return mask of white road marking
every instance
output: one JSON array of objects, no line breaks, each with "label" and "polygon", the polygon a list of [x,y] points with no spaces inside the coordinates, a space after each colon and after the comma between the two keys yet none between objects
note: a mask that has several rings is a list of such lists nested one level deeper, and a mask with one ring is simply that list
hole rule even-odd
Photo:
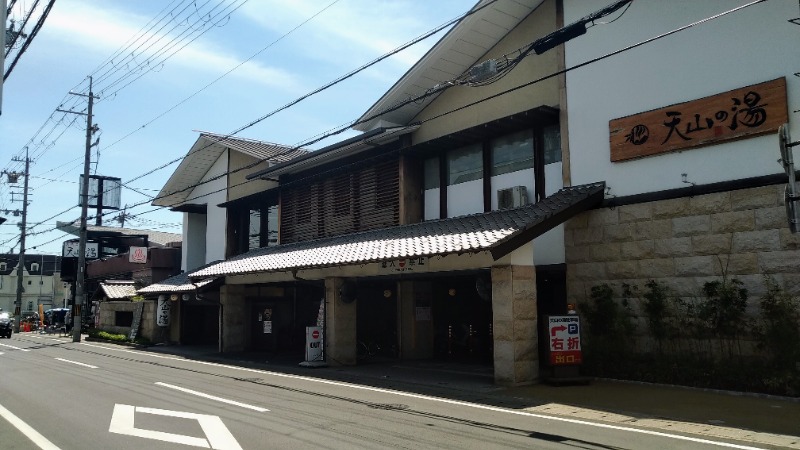
[{"label": "white road marking", "polygon": [[79,362],[69,360],[61,358],[53,358],[59,361],[65,362],[94,369],[96,369],[99,367],[91,365]]},{"label": "white road marking", "polygon": [[0,346],[9,348],[26,352],[30,351],[30,350],[6,344],[0,344]]},{"label": "white road marking", "polygon": [[44,450],[60,450],[60,448],[55,445],[12,413],[1,405],[0,406],[0,415],[10,423],[41,449]]},{"label": "white road marking", "polygon": [[514,410],[455,400],[386,389],[296,375],[287,374],[205,361],[200,361],[171,356],[159,355],[139,351],[127,350],[84,343],[83,345],[114,351],[133,353],[138,355],[197,364],[243,371],[311,382],[355,389],[389,394],[406,397],[502,413],[524,416],[546,420],[569,423],[593,427],[662,437],[741,450],[765,450],[761,448],[736,444],[656,431],[587,421]]},{"label": "white road marking", "polygon": [[197,391],[161,382],[157,382],[154,384],[173,389],[201,397],[210,399],[224,403],[242,407],[247,409],[251,409],[260,412],[268,412],[268,409],[232,400],[214,396]]},{"label": "white road marking", "polygon": [[[243,450],[219,417],[215,416],[142,407],[137,407],[129,405],[115,404],[108,432],[188,445],[205,448],[211,448],[217,450]],[[207,439],[152,430],[139,429],[134,426],[135,413],[139,413],[182,418],[198,421]]]}]

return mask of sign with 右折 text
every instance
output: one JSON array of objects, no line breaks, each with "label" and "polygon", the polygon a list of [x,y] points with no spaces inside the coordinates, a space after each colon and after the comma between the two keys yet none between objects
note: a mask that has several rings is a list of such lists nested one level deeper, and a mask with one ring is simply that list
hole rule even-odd
[{"label": "sign with \u53f3\u6298 text", "polygon": [[575,365],[582,363],[582,357],[580,337],[580,319],[578,315],[566,315],[564,316],[548,316],[548,331],[550,362],[551,365]]}]

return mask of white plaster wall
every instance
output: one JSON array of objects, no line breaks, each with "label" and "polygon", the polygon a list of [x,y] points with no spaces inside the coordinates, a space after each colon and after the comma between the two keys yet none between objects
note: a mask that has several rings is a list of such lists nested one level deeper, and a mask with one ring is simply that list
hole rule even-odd
[{"label": "white plaster wall", "polygon": [[[800,79],[793,75],[800,67],[800,52],[797,48],[800,27],[786,21],[798,16],[797,1],[768,1],[739,11],[567,73],[567,95],[572,185],[605,180],[611,189],[610,194],[619,196],[684,187],[681,174],[686,173],[688,181],[701,184],[779,173],[777,135],[773,134],[669,154],[616,163],[610,163],[609,120],[708,96],[781,77],[786,77],[792,136],[800,136],[795,110],[800,109]],[[698,1],[694,0],[636,0],[620,19],[610,24],[589,28],[586,34],[566,43],[566,64],[567,68],[744,4],[745,0]],[[607,5],[608,0],[564,0],[565,23],[570,23]]]},{"label": "white plaster wall", "polygon": [[424,220],[432,220],[440,218],[440,191],[439,187],[434,189],[428,189],[424,191]]},{"label": "white plaster wall", "polygon": [[[226,201],[227,175],[199,185],[189,195],[187,202],[194,203],[207,203],[205,239],[205,263],[224,259],[225,251],[226,209],[216,206]],[[206,181],[227,172],[228,164],[228,154],[225,150],[200,181]]]},{"label": "white plaster wall", "polygon": [[544,166],[545,180],[545,195],[548,196],[552,195],[563,188],[563,183],[562,170],[563,166],[562,162],[554,162],[556,163],[551,163]]},{"label": "white plaster wall", "polygon": [[479,179],[472,181],[461,183],[455,185],[447,186],[447,199],[448,203],[447,208],[448,217],[453,217],[483,212],[483,180]]},{"label": "white plaster wall", "polygon": [[206,242],[206,214],[183,213],[182,245],[181,249],[182,253],[181,267],[182,271],[190,271],[205,264]]},{"label": "white plaster wall", "polygon": [[539,265],[560,264],[565,262],[564,229],[563,224],[555,227],[537,238],[533,242],[533,258],[535,265]]}]

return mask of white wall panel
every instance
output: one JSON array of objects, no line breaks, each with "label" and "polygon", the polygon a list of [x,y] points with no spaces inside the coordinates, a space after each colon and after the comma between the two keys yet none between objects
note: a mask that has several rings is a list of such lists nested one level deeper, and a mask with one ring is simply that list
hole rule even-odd
[{"label": "white wall panel", "polygon": [[[684,187],[682,174],[686,172],[688,181],[700,184],[780,173],[776,134],[617,163],[610,162],[609,127],[610,120],[704,97],[786,76],[790,118],[797,122],[796,110],[800,109],[800,84],[794,74],[800,66],[800,53],[797,49],[800,27],[786,21],[798,15],[797,3],[789,0],[761,3],[567,73],[567,88],[572,185],[606,180],[613,195],[621,196]],[[636,0],[618,21],[589,28],[586,34],[566,43],[566,64],[568,68],[663,33],[747,3],[742,0],[699,1],[693,0]],[[570,23],[607,5],[607,0],[565,0],[565,23]],[[800,128],[794,124],[793,135],[800,135]]]}]

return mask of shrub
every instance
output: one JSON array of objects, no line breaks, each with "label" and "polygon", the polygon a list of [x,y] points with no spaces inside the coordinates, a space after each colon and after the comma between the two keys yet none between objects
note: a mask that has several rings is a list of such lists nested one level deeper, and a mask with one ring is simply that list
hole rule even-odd
[{"label": "shrub", "polygon": [[765,276],[764,281],[767,289],[760,302],[760,314],[753,327],[753,333],[757,340],[759,349],[768,356],[772,365],[780,370],[797,370],[800,363],[800,314],[800,301],[782,290],[771,276]]}]

